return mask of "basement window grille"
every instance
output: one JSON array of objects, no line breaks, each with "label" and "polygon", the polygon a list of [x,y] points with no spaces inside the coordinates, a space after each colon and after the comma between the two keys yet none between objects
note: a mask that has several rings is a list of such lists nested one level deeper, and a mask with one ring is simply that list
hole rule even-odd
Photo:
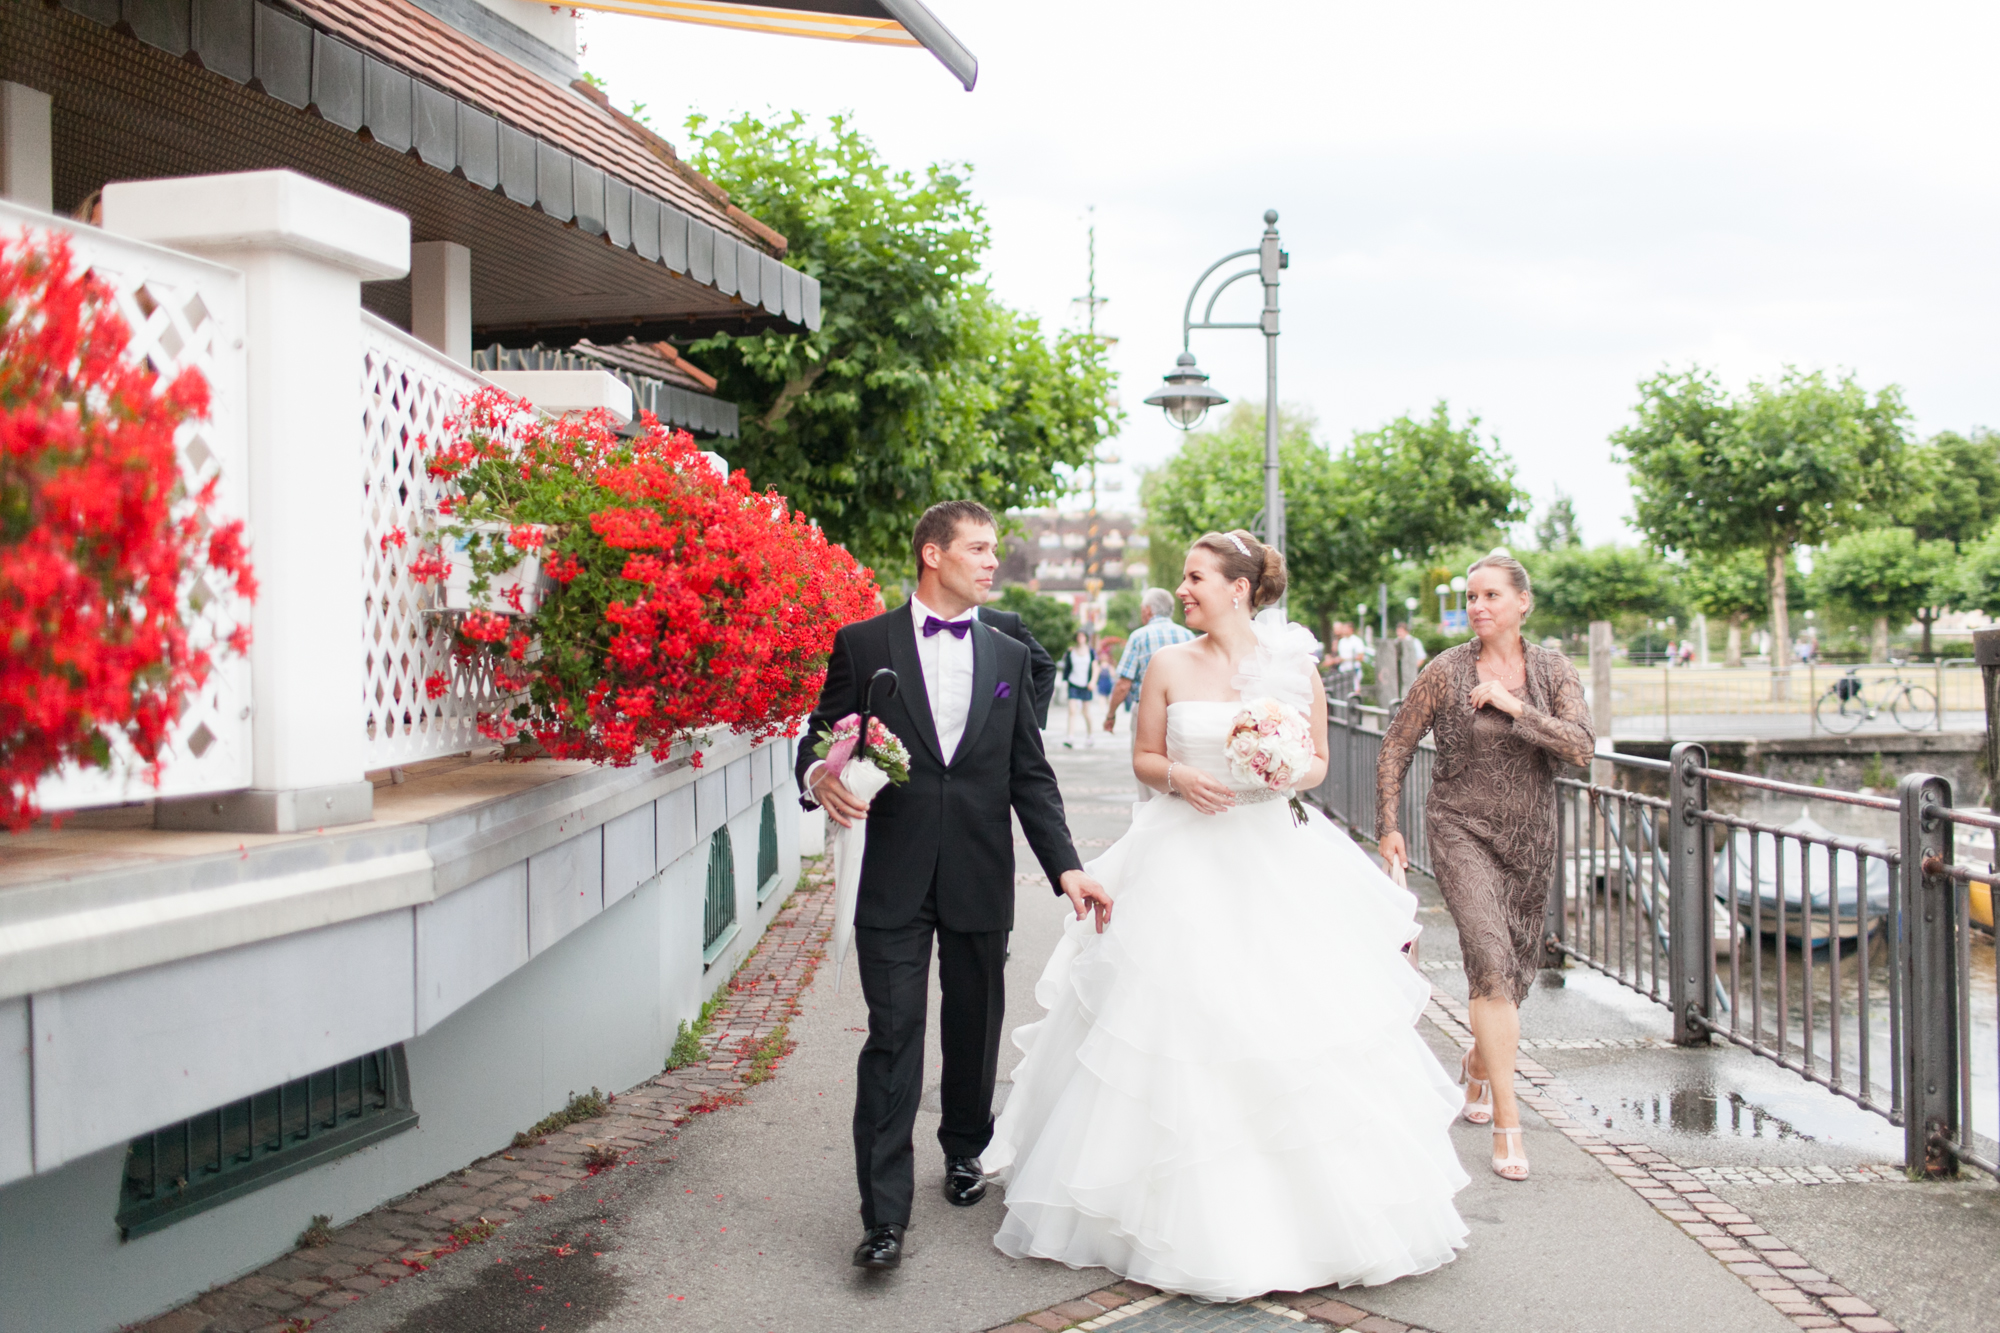
[{"label": "basement window grille", "polygon": [[763,798],[760,823],[757,872],[758,885],[757,900],[760,907],[764,904],[777,886],[779,877],[779,858],[776,809],[774,797],[768,794]]},{"label": "basement window grille", "polygon": [[413,1127],[419,1119],[411,1104],[404,1048],[399,1044],[289,1082],[135,1138],[129,1144],[116,1221],[125,1239],[141,1236]]},{"label": "basement window grille", "polygon": [[737,913],[733,845],[726,825],[716,829],[710,840],[704,910],[703,962],[705,967],[713,962],[730,943],[737,931]]}]

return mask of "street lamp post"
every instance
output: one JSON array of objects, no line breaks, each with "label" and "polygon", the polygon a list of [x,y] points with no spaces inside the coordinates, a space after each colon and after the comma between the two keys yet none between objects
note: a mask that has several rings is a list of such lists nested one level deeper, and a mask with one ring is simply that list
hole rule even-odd
[{"label": "street lamp post", "polygon": [[[1199,369],[1190,349],[1191,332],[1197,329],[1254,329],[1263,333],[1266,343],[1266,397],[1263,540],[1283,553],[1286,544],[1278,446],[1277,341],[1279,330],[1279,274],[1289,263],[1289,255],[1281,248],[1275,209],[1264,212],[1265,229],[1257,247],[1230,253],[1209,266],[1190,291],[1183,316],[1183,350],[1160,390],[1143,401],[1162,408],[1170,423],[1183,430],[1191,430],[1201,422],[1210,408],[1229,401],[1225,396],[1207,385],[1208,376]],[[1214,322],[1214,308],[1222,292],[1242,278],[1258,276],[1264,291],[1264,305],[1256,322]],[[1253,256],[1259,262],[1226,278],[1211,292],[1201,321],[1193,320],[1193,307],[1204,285],[1224,264]]]}]

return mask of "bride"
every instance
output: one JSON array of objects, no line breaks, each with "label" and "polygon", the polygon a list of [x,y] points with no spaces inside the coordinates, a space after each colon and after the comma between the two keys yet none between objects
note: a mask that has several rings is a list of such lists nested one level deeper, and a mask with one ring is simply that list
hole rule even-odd
[{"label": "bride", "polygon": [[1178,594],[1197,640],[1159,650],[1149,664],[1137,713],[1136,776],[1168,799],[1138,805],[1131,830],[1089,868],[1117,900],[1103,933],[1071,920],[1035,991],[1048,1016],[1013,1034],[1025,1054],[982,1166],[1006,1182],[1006,1218],[994,1242],[1005,1254],[1103,1268],[1156,1287],[1218,1301],[1338,1284],[1379,1284],[1449,1263],[1468,1235],[1451,1198],[1467,1182],[1446,1132],[1458,1109],[1456,1090],[1414,1028],[1430,988],[1399,950],[1417,935],[1414,896],[1394,885],[1352,841],[1316,812],[1299,828],[1280,793],[1233,778],[1222,746],[1243,702],[1273,697],[1307,713],[1319,750],[1298,788],[1315,786],[1325,773],[1325,696],[1313,666],[1319,646],[1305,629],[1253,611],[1278,601],[1286,582],[1282,556],[1241,531],[1203,536],[1189,552]]}]

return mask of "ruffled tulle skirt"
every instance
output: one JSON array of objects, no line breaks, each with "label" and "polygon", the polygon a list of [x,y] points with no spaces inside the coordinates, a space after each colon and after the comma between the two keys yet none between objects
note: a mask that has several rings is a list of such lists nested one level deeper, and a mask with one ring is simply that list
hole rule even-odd
[{"label": "ruffled tulle skirt", "polygon": [[1006,1218],[995,1243],[1006,1254],[1101,1268],[1164,1289],[1221,1301],[1334,1284],[1378,1284],[1449,1263],[1468,1235],[1451,1199],[1467,1182],[1447,1133],[1460,1098],[1415,1027],[1430,989],[1399,949],[1417,934],[1414,896],[1396,888],[1351,840],[1317,814],[1301,829],[1280,800],[1251,804],[1211,818],[1174,799],[1139,805],[1131,831],[1088,869],[1116,896],[1114,922],[1102,936],[1072,919],[1035,989],[1047,1018],[1013,1033],[1025,1055],[982,1164],[1006,1182]]}]

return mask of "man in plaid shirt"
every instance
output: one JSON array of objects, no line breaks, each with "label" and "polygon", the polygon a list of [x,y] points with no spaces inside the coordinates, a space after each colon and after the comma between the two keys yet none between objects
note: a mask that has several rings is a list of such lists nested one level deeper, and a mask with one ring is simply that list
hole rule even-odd
[{"label": "man in plaid shirt", "polygon": [[[1173,596],[1167,589],[1155,587],[1145,591],[1141,603],[1141,625],[1128,639],[1115,673],[1116,680],[1108,704],[1103,730],[1113,732],[1120,705],[1139,697],[1146,668],[1153,654],[1163,647],[1191,640],[1194,636],[1188,629],[1172,622]],[[1151,800],[1155,793],[1143,783],[1138,785],[1139,801]]]}]

